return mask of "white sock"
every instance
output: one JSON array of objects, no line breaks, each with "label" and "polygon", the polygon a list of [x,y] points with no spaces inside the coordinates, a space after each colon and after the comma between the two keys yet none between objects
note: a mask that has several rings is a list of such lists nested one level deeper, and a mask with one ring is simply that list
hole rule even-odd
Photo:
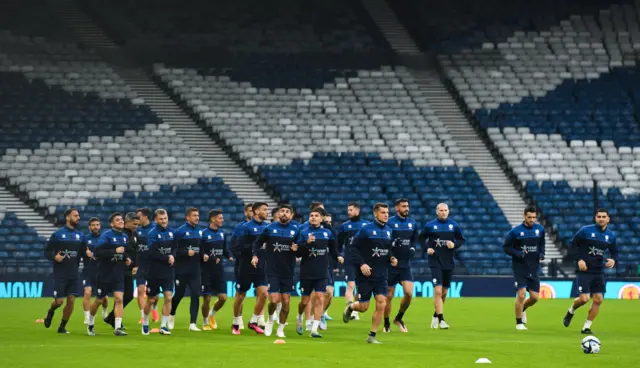
[{"label": "white sock", "polygon": [[209,325],[208,324],[208,317],[203,317],[203,326]]},{"label": "white sock", "polygon": [[588,320],[586,320],[584,324],[583,329],[587,329],[591,327],[592,323],[592,321]]},{"label": "white sock", "polygon": [[275,312],[274,314],[270,314],[268,318],[269,323],[273,323],[275,318],[274,319]]},{"label": "white sock", "polygon": [[250,323],[257,323],[259,318],[259,316],[254,314],[253,314],[250,320]]},{"label": "white sock", "polygon": [[319,320],[314,320],[312,323],[311,333],[312,332],[317,333],[320,322]]},{"label": "white sock", "polygon": [[89,325],[93,326],[95,323],[95,316],[90,315],[89,318],[88,325]]},{"label": "white sock", "polygon": [[145,316],[144,309],[142,309],[140,310],[141,314],[141,318],[144,318]]},{"label": "white sock", "polygon": [[143,325],[144,325],[148,326],[149,324],[149,316],[148,314],[144,314],[144,310],[143,312],[143,317],[142,315],[143,321]]},{"label": "white sock", "polygon": [[115,329],[120,329],[122,326],[122,318],[115,318]]},{"label": "white sock", "polygon": [[102,306],[103,311],[107,311],[107,306],[102,305],[104,306]]},{"label": "white sock", "polygon": [[211,317],[215,316],[216,311],[212,308],[211,308],[209,312],[209,316],[213,316]]},{"label": "white sock", "polygon": [[571,307],[569,307],[568,311],[570,314],[574,314],[575,312],[575,310],[572,305]]},{"label": "white sock", "polygon": [[276,313],[278,313],[279,314],[282,308],[282,304],[281,302],[277,304]]},{"label": "white sock", "polygon": [[84,319],[85,323],[89,324],[88,323],[90,318],[90,311],[84,311]]},{"label": "white sock", "polygon": [[161,319],[161,327],[167,327],[168,324],[169,316],[167,316],[163,315]]},{"label": "white sock", "polygon": [[303,314],[298,314],[296,318],[297,321],[302,322],[303,320]]},{"label": "white sock", "polygon": [[278,329],[276,330],[280,333],[284,333],[285,324],[284,323],[279,325],[278,324]]},{"label": "white sock", "polygon": [[241,322],[241,317],[233,317],[233,324],[235,325],[239,325],[243,322]]}]

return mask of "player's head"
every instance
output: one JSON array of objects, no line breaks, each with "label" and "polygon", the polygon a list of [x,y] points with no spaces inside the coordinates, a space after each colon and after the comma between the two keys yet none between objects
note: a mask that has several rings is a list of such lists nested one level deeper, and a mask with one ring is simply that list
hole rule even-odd
[{"label": "player's head", "polygon": [[596,210],[595,217],[595,223],[603,229],[608,225],[610,221],[609,212],[606,208],[600,208]]},{"label": "player's head", "polygon": [[329,225],[330,226],[332,226],[332,214],[328,213],[327,212],[323,218],[323,222]]},{"label": "player's head", "polygon": [[198,209],[194,207],[189,207],[185,212],[185,216],[186,220],[190,225],[195,226],[199,223],[199,211]]},{"label": "player's head", "polygon": [[315,208],[320,208],[324,209],[324,206],[322,202],[318,201],[312,201],[309,207],[310,211],[311,210]]},{"label": "player's head", "polygon": [[166,210],[161,208],[156,210],[154,213],[154,218],[157,225],[164,229],[168,226],[168,222],[169,222],[168,218],[168,214]]},{"label": "player's head", "polygon": [[277,206],[271,210],[271,214],[272,222],[279,221],[279,212],[280,208],[281,207]]},{"label": "player's head", "polygon": [[250,220],[253,216],[253,203],[248,203],[244,205],[244,213],[246,220]]},{"label": "player's head", "polygon": [[254,219],[261,221],[263,221],[267,220],[269,211],[268,208],[268,204],[263,202],[255,202],[252,207]]},{"label": "player's head", "polygon": [[318,208],[311,209],[309,215],[309,223],[313,226],[318,226],[322,223],[323,215],[323,211],[321,208],[317,207]]},{"label": "player's head", "polygon": [[124,220],[122,214],[118,212],[114,212],[116,213],[111,214],[109,218],[109,222],[110,226],[113,230],[120,231],[124,230]]},{"label": "player's head", "polygon": [[348,204],[347,212],[349,219],[352,219],[357,217],[360,216],[360,205],[356,202],[352,202]]},{"label": "player's head", "polygon": [[135,211],[140,219],[140,225],[144,226],[148,226],[150,223],[152,212],[150,209],[145,207],[146,208],[140,208]]},{"label": "player's head", "polygon": [[89,229],[92,234],[96,235],[100,234],[101,226],[100,219],[96,217],[93,217],[89,219],[88,223]]},{"label": "player's head", "polygon": [[389,209],[387,204],[386,203],[378,202],[373,207],[373,212],[375,219],[379,222],[384,224],[388,222],[389,214]]},{"label": "player's head", "polygon": [[447,220],[449,215],[449,208],[447,204],[445,203],[441,203],[437,205],[436,210],[437,217],[441,220]]},{"label": "player's head", "polygon": [[292,206],[288,204],[283,204],[285,205],[280,206],[278,213],[278,219],[280,223],[285,224],[289,223],[292,219],[293,215],[293,210]]},{"label": "player's head", "polygon": [[73,208],[68,208],[64,213],[65,222],[66,226],[67,226],[74,229],[79,225],[80,221],[80,217],[79,212],[77,209]]},{"label": "player's head", "polygon": [[409,214],[409,203],[408,199],[404,198],[398,198],[400,199],[396,199],[394,203],[395,207],[396,214],[403,218],[407,218]]},{"label": "player's head", "polygon": [[216,229],[220,228],[223,224],[224,223],[224,219],[222,210],[218,209],[214,209],[208,212],[208,219],[210,227]]},{"label": "player's head", "polygon": [[138,215],[134,212],[130,212],[125,215],[124,221],[125,223],[125,228],[130,231],[135,231],[140,224],[140,219]]},{"label": "player's head", "polygon": [[525,226],[530,227],[534,224],[537,218],[537,211],[535,207],[531,206],[527,206],[524,211],[524,222]]}]

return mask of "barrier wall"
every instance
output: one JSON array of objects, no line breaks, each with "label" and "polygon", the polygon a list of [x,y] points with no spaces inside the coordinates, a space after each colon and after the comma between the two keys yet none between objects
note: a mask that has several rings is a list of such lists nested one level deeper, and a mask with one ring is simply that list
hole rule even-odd
[{"label": "barrier wall", "polygon": [[[455,277],[448,294],[448,298],[473,297],[513,297],[515,293],[514,280],[509,277],[497,277],[461,276]],[[20,275],[0,275],[0,298],[28,298],[51,297],[53,289],[53,280],[50,276],[46,278],[41,275],[33,275],[24,274]],[[640,299],[640,279],[608,279],[606,285],[607,291],[604,298],[611,299]],[[577,289],[574,280],[560,279],[542,279],[540,294],[542,298],[569,298],[577,295]],[[424,278],[416,278],[414,286],[414,297],[433,297],[433,285],[431,279]],[[346,289],[346,282],[342,280],[336,280],[334,284],[335,289],[334,296],[343,296]],[[235,282],[227,281],[227,293],[230,297],[235,295]],[[396,291],[397,296],[402,296],[402,288],[397,286]],[[255,295],[252,288],[248,293],[250,297]],[[83,290],[79,279],[78,286],[78,291]],[[299,282],[295,289],[299,291]]]}]

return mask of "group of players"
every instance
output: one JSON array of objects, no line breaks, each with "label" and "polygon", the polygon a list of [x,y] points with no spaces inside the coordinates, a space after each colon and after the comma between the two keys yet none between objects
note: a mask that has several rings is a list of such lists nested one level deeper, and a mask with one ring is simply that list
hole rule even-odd
[{"label": "group of players", "polygon": [[[403,317],[412,302],[413,278],[410,263],[417,247],[423,247],[427,256],[434,286],[434,311],[430,328],[449,329],[442,312],[454,268],[454,254],[466,241],[458,224],[449,218],[448,204],[442,203],[436,207],[437,217],[419,230],[417,223],[409,217],[409,200],[400,198],[394,202],[396,215],[389,218],[389,206],[384,203],[374,204],[372,222],[361,220],[359,204],[350,202],[347,209],[349,220],[341,225],[336,234],[331,225],[331,218],[320,201],[311,203],[308,221],[302,224],[294,221],[294,210],[288,203],[272,210],[272,222],[268,224],[269,205],[260,202],[245,206],[245,221],[236,226],[229,242],[221,228],[224,222],[223,211],[214,209],[208,213],[208,228],[201,228],[198,208],[188,208],[185,213],[186,223],[177,229],[169,228],[167,210],[142,208],[126,214],[114,213],[109,218],[109,230],[100,233],[100,219],[89,219],[90,235],[79,232],[80,214],[75,208],[64,213],[66,224],[51,236],[45,252],[54,265],[54,297],[44,322],[47,328],[51,326],[55,310],[67,300],[58,332],[67,334],[66,325],[73,311],[80,260],[83,266],[85,324],[89,335],[95,335],[95,317],[101,305],[103,321],[112,325],[116,336],[126,336],[122,322],[123,309],[133,298],[133,280],[138,286],[138,305],[141,311],[142,335],[149,335],[149,320],[159,320],[156,308],[161,292],[163,299],[160,334],[169,335],[174,328],[176,312],[188,286],[191,294],[189,331],[200,331],[196,321],[201,311],[203,329],[217,329],[215,315],[227,300],[223,260],[235,261],[236,294],[233,306],[232,334],[239,334],[243,327],[243,302],[249,289],[255,288],[256,303],[247,328],[270,337],[277,321],[277,336],[283,339],[290,308],[290,295],[295,292],[296,264],[300,263],[298,275],[301,296],[296,321],[296,332],[302,336],[304,320],[312,338],[321,338],[320,330],[326,329],[326,313],[333,295],[333,275],[339,264],[343,264],[347,283],[346,304],[342,317],[345,324],[368,310],[373,295],[375,306],[367,342],[377,344],[376,332],[384,319],[383,332],[391,332],[391,307],[396,285],[402,285],[404,294],[393,322],[401,332],[408,332]],[[593,302],[582,332],[591,333],[590,327],[599,310],[605,290],[603,267],[614,267],[617,253],[614,233],[607,228],[609,218],[607,210],[597,210],[595,217],[596,224],[583,227],[573,239],[579,270],[577,279],[580,296],[575,299],[564,319],[565,326],[569,325],[576,309],[588,302],[591,294]],[[536,222],[536,209],[529,207],[524,210],[524,221],[505,236],[504,251],[511,256],[517,291],[515,307],[516,329],[526,330],[526,310],[537,302],[540,285],[538,271],[545,252],[544,228]],[[107,313],[107,295],[113,293],[114,311]],[[90,301],[94,287],[97,294],[94,303]],[[610,256],[604,264],[604,254],[608,249]],[[210,307],[214,294],[218,301]],[[204,301],[199,308],[200,295]]]}]

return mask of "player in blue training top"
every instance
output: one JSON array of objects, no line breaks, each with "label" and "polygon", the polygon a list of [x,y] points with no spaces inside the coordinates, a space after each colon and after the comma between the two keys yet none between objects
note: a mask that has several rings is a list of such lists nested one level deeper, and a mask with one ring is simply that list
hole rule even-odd
[{"label": "player in blue training top", "polygon": [[427,249],[428,260],[432,275],[434,287],[434,305],[435,309],[431,324],[431,328],[449,329],[449,327],[444,319],[443,312],[443,305],[446,299],[447,293],[450,286],[451,278],[455,266],[454,261],[455,250],[461,247],[464,243],[465,239],[458,224],[449,218],[449,209],[448,205],[444,203],[439,203],[436,208],[437,218],[426,224],[421,233],[419,238],[420,244],[424,245]]},{"label": "player in blue training top", "polygon": [[[237,282],[238,278],[238,273],[241,261],[241,253],[238,246],[238,241],[242,227],[253,218],[253,203],[248,203],[244,205],[244,212],[245,220],[244,220],[236,225],[229,240],[229,249],[234,259],[234,278]],[[239,321],[239,328],[240,330],[244,329],[244,323],[242,319],[242,306],[241,304],[239,312],[240,316]]]},{"label": "player in blue training top", "polygon": [[[154,225],[151,221],[152,211],[148,208],[139,208],[136,211],[140,221],[140,225],[135,232],[138,239],[136,254],[136,264],[134,277],[136,282],[138,305],[141,311],[141,318],[144,319],[144,308],[146,304],[146,284],[149,265],[149,245],[148,233],[153,229]],[[160,319],[157,310],[157,304],[153,306],[152,319],[155,323]]]},{"label": "player in blue training top", "polygon": [[388,291],[388,265],[397,266],[397,259],[393,256],[392,237],[392,230],[387,224],[389,216],[388,204],[383,203],[376,203],[373,208],[374,221],[363,226],[354,238],[351,247],[352,262],[358,267],[356,278],[357,287],[360,297],[358,302],[348,304],[343,313],[343,322],[348,323],[351,318],[351,313],[355,311],[364,312],[368,310],[371,296],[374,296],[376,304],[372,319],[372,326],[367,339],[367,343],[379,344],[376,338],[377,331],[382,320],[384,313]]},{"label": "player in blue training top", "polygon": [[[544,259],[545,253],[545,234],[543,226],[536,223],[537,213],[535,207],[527,207],[524,211],[524,219],[523,223],[513,228],[507,234],[504,241],[504,252],[512,257],[512,267],[515,279],[517,291],[517,296],[515,304],[516,324],[516,330],[527,330],[526,324],[527,322],[526,309],[534,305],[538,301],[540,286],[540,281],[538,275],[540,261]],[[529,293],[529,298],[525,298],[527,290]]]},{"label": "player in blue training top", "polygon": [[298,313],[296,321],[296,330],[299,335],[303,333],[302,318],[313,294],[315,298],[314,311],[314,318],[312,323],[310,336],[316,338],[323,337],[318,331],[322,315],[326,312],[324,299],[327,288],[328,276],[327,272],[332,259],[341,264],[345,260],[338,254],[336,239],[331,231],[321,226],[323,220],[324,210],[318,207],[311,210],[309,216],[309,226],[300,232],[297,239],[298,247],[297,254],[301,256],[300,276],[301,300],[298,306]]},{"label": "player in blue training top", "polygon": [[[217,323],[215,319],[215,315],[224,305],[227,299],[227,287],[224,274],[223,259],[234,260],[226,245],[226,238],[222,228],[224,221],[224,217],[222,211],[218,209],[209,211],[208,216],[209,227],[203,230],[201,254],[202,254],[201,263],[203,304],[201,310],[203,318],[203,330],[210,330],[217,329]],[[214,306],[210,308],[211,297],[216,294],[218,299]]]},{"label": "player in blue training top", "polygon": [[63,310],[62,320],[58,329],[58,333],[67,334],[66,325],[72,314],[74,307],[75,298],[78,294],[78,268],[80,259],[85,253],[87,245],[85,235],[76,229],[80,221],[80,216],[78,210],[71,208],[64,212],[65,225],[51,235],[44,253],[47,259],[53,261],[53,266],[54,288],[53,295],[54,299],[51,303],[44,322],[45,327],[50,328],[55,310],[62,306],[66,297],[67,302]]},{"label": "player in blue training top", "polygon": [[[360,205],[355,202],[348,203],[347,212],[349,220],[342,224],[338,231],[337,237],[338,247],[344,258],[345,279],[347,283],[347,288],[345,292],[345,299],[347,303],[353,302],[354,300],[356,268],[352,261],[350,250],[350,245],[354,237],[367,221],[362,220],[360,216]],[[352,311],[351,319],[359,320],[358,311]]]},{"label": "player in blue training top", "polygon": [[410,261],[413,257],[418,240],[419,232],[416,221],[408,217],[409,215],[409,201],[405,198],[395,200],[395,207],[396,215],[390,218],[387,225],[392,229],[393,247],[393,253],[398,261],[397,265],[389,268],[389,291],[385,310],[384,327],[383,332],[390,332],[390,317],[392,306],[392,302],[395,292],[396,285],[400,284],[403,288],[404,295],[401,301],[399,310],[394,319],[394,324],[404,333],[408,332],[403,320],[404,314],[410,305],[412,298],[414,285],[414,281],[411,269]]},{"label": "player in blue training top", "polygon": [[[574,301],[565,316],[563,322],[565,327],[569,326],[576,310],[582,306],[588,303],[590,295],[593,300],[581,332],[585,334],[593,334],[591,327],[593,321],[598,314],[606,289],[606,283],[604,277],[604,268],[613,268],[616,264],[618,252],[615,233],[607,228],[610,221],[608,209],[601,209],[596,210],[595,217],[596,224],[582,227],[576,234],[572,240],[572,246],[578,266],[577,281],[579,295]],[[605,261],[605,254],[608,250],[609,256]]]},{"label": "player in blue training top", "polygon": [[162,312],[160,334],[165,335],[171,335],[169,324],[175,276],[175,259],[176,251],[175,230],[168,227],[168,215],[166,209],[157,209],[154,214],[155,220],[155,225],[152,230],[148,233],[149,257],[149,266],[147,274],[147,287],[146,291],[147,299],[144,309],[144,317],[142,329],[142,335],[149,335],[149,314],[151,313],[152,307],[158,303],[158,295],[162,292],[164,297]]},{"label": "player in blue training top", "polygon": [[122,328],[124,286],[124,267],[131,264],[131,259],[128,258],[126,251],[128,243],[128,238],[124,231],[124,220],[122,214],[115,212],[109,218],[109,222],[111,229],[103,233],[99,242],[95,249],[94,253],[98,260],[97,287],[97,297],[91,307],[91,314],[89,323],[87,326],[87,333],[91,336],[95,335],[94,329],[95,317],[99,305],[103,304],[103,300],[107,294],[113,292],[114,300],[114,314],[115,318],[114,335],[119,336],[126,336],[127,334]]},{"label": "player in blue training top", "polygon": [[169,328],[173,329],[175,321],[175,315],[180,302],[185,294],[187,286],[190,288],[190,320],[189,331],[197,332],[202,331],[196,326],[199,309],[199,302],[202,285],[200,264],[201,260],[200,249],[202,241],[203,230],[198,226],[199,220],[199,212],[197,208],[191,207],[185,211],[186,223],[176,230],[175,238],[176,244],[175,283],[175,293],[173,298]]},{"label": "player in blue training top", "polygon": [[253,246],[258,237],[268,225],[266,222],[269,212],[267,203],[257,202],[253,206],[253,211],[254,215],[253,219],[242,226],[238,233],[238,239],[237,248],[242,258],[238,272],[238,276],[236,286],[237,291],[234,303],[234,320],[232,326],[232,334],[240,334],[240,324],[242,321],[242,305],[248,291],[252,286],[255,288],[256,302],[253,315],[250,320],[249,328],[260,334],[264,333],[263,329],[258,326],[258,322],[259,316],[265,305],[267,294],[267,282],[264,270],[264,261],[261,261],[255,266],[251,263]]},{"label": "player in blue training top", "polygon": [[[269,300],[268,309],[268,319],[264,332],[265,336],[270,336],[273,330],[274,318],[278,303],[282,303],[277,336],[281,338],[285,338],[284,329],[290,308],[290,295],[295,291],[294,276],[296,258],[294,252],[298,249],[295,240],[298,234],[298,227],[290,223],[293,211],[290,205],[285,204],[279,207],[278,215],[274,216],[274,220],[258,237],[254,243],[252,251],[252,265],[257,268],[261,257],[266,257],[266,272],[268,283]],[[264,253],[260,254],[260,249],[265,245]]]},{"label": "player in blue training top", "polygon": [[[91,298],[95,287],[97,287],[97,262],[93,252],[95,247],[98,243],[101,236],[101,224],[99,218],[95,217],[91,217],[88,222],[90,233],[85,235],[87,240],[87,248],[83,257],[83,282],[84,293],[83,298],[84,320],[86,326],[89,322],[90,316]],[[108,298],[105,296],[102,306],[102,318],[105,319],[108,315]]]}]

